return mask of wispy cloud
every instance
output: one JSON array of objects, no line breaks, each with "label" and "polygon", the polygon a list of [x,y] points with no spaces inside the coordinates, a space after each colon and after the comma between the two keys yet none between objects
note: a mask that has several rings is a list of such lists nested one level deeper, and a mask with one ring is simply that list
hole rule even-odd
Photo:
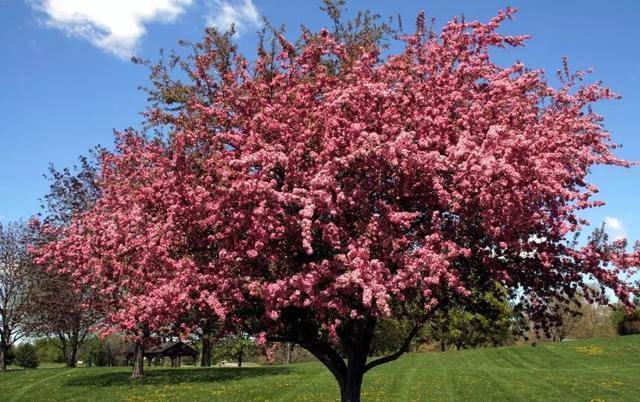
[{"label": "wispy cloud", "polygon": [[5,216],[1,214],[0,215],[0,221],[4,221],[5,220]]},{"label": "wispy cloud", "polygon": [[71,36],[79,37],[88,40],[94,45],[110,53],[122,58],[127,58],[133,55],[138,45],[140,38],[146,33],[145,24],[151,22],[173,22],[193,2],[190,0],[31,0],[32,6],[45,15],[45,21],[47,25],[61,30]]},{"label": "wispy cloud", "polygon": [[617,240],[621,239],[626,237],[626,230],[621,220],[615,217],[606,216],[604,220],[605,225],[605,229],[607,233],[612,239]]},{"label": "wispy cloud", "polygon": [[227,31],[233,24],[237,34],[240,35],[252,28],[257,28],[261,26],[261,22],[260,15],[255,5],[252,0],[209,0],[209,12],[207,16],[207,25],[212,26],[220,30]]}]

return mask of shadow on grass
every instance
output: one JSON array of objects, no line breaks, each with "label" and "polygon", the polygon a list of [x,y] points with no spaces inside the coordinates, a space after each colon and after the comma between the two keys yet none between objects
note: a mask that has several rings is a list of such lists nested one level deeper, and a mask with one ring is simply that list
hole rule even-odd
[{"label": "shadow on grass", "polygon": [[111,386],[135,384],[156,385],[178,384],[185,383],[208,383],[230,381],[248,378],[265,377],[290,374],[292,370],[285,367],[272,367],[268,368],[200,368],[162,369],[146,370],[144,379],[138,380],[130,380],[130,371],[107,372],[92,374],[88,374],[81,377],[71,378],[64,385],[71,386]]}]

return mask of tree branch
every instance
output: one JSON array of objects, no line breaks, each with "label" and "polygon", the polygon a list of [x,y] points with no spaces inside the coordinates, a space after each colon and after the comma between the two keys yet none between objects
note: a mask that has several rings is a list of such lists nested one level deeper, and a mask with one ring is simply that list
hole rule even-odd
[{"label": "tree branch", "polygon": [[427,314],[415,325],[399,349],[394,353],[377,359],[370,362],[366,364],[364,371],[366,372],[375,367],[379,365],[393,361],[397,359],[408,350],[412,341],[426,321],[429,314]]},{"label": "tree branch", "polygon": [[306,349],[325,365],[332,373],[341,387],[346,376],[347,367],[342,357],[328,343],[315,339],[309,339],[305,340],[294,336],[268,336],[267,340],[271,342],[288,342],[298,344]]},{"label": "tree branch", "polygon": [[341,389],[346,378],[347,366],[345,362],[338,352],[333,349],[330,345],[325,342],[315,340],[311,340],[307,342],[300,343],[300,345],[309,351],[325,365],[332,373],[336,379]]}]

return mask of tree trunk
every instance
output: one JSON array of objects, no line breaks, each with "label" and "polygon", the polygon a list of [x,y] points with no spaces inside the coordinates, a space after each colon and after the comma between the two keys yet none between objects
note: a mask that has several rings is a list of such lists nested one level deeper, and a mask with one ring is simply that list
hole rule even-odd
[{"label": "tree trunk", "polygon": [[74,368],[78,365],[76,364],[77,360],[76,358],[77,352],[77,348],[73,346],[69,349],[69,354],[67,360],[67,367],[70,368]]},{"label": "tree trunk", "polygon": [[352,381],[344,384],[344,385],[341,389],[341,402],[360,402],[361,386],[363,378],[363,374],[361,373],[359,378],[357,377],[352,377]]},{"label": "tree trunk", "polygon": [[7,366],[8,348],[4,341],[0,342],[0,370],[4,371],[7,370]]},{"label": "tree trunk", "polygon": [[309,350],[317,357],[330,369],[337,381],[340,388],[341,398],[341,402],[360,402],[361,387],[366,369],[367,358],[369,354],[373,337],[373,333],[376,322],[375,318],[367,320],[360,320],[352,322],[346,325],[340,337],[341,341],[347,359],[346,366],[338,353],[327,345],[313,348],[315,350]]},{"label": "tree trunk", "polygon": [[287,343],[284,343],[285,349],[285,363],[287,366],[289,363],[290,365],[292,352],[294,345],[293,343]]},{"label": "tree trunk", "polygon": [[364,377],[366,360],[368,353],[362,353],[365,351],[359,351],[349,356],[349,357],[346,375],[341,387],[341,402],[360,402],[361,387]]},{"label": "tree trunk", "polygon": [[144,377],[144,353],[143,346],[141,342],[136,342],[134,351],[133,362],[133,369],[131,377],[133,379],[139,379]]},{"label": "tree trunk", "polygon": [[69,356],[67,344],[66,339],[63,334],[62,336],[59,332],[58,337],[60,341],[61,342],[59,347],[61,351],[63,357],[67,365],[69,364]]},{"label": "tree trunk", "polygon": [[204,334],[202,337],[202,348],[201,363],[201,367],[211,367],[211,356],[212,352],[211,347],[211,338],[209,334]]},{"label": "tree trunk", "polygon": [[[335,346],[323,339],[318,337],[318,326],[311,323],[307,325],[299,325],[292,331],[281,337],[273,336],[270,341],[289,342],[295,342],[312,354],[330,370],[339,385],[342,402],[359,402],[362,384],[365,373],[369,370],[382,364],[396,360],[408,350],[413,340],[428,317],[426,314],[414,327],[406,337],[404,342],[396,352],[382,357],[367,363],[367,358],[371,348],[376,321],[375,317],[347,322],[340,329],[339,336],[344,354],[339,353]],[[344,358],[346,354],[346,363]]]},{"label": "tree trunk", "polygon": [[80,328],[79,330],[77,326],[74,331],[69,334],[68,349],[69,347],[69,355],[67,361],[67,367],[72,368],[77,367],[77,353],[83,341],[84,337],[81,337],[80,332]]},{"label": "tree trunk", "polygon": [[237,355],[237,357],[238,367],[242,367],[242,357],[243,353],[241,350]]},{"label": "tree trunk", "polygon": [[339,382],[341,391],[341,402],[360,402],[361,388],[365,372],[367,360],[370,351],[376,320],[368,320],[366,321],[357,321],[348,326],[341,338],[347,357],[347,365],[345,374],[342,383]]},{"label": "tree trunk", "polygon": [[446,349],[446,343],[443,339],[441,342],[441,350],[443,353]]}]

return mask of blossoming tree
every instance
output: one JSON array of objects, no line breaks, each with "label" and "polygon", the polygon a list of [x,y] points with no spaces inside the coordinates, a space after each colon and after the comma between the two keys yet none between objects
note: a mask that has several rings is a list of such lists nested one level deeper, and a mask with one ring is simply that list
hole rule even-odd
[{"label": "blossoming tree", "polygon": [[[109,326],[135,331],[142,326],[153,332],[197,308],[246,328],[262,340],[298,343],[317,357],[335,376],[344,401],[359,401],[362,380],[366,371],[401,356],[431,314],[498,282],[514,297],[523,297],[531,318],[545,326],[553,325],[553,311],[546,307],[549,300],[568,299],[594,281],[613,290],[619,299],[628,303],[635,288],[627,279],[635,260],[624,252],[624,244],[576,246],[565,239],[584,225],[578,211],[600,204],[591,198],[596,189],[585,178],[594,164],[630,166],[615,156],[601,117],[588,108],[593,102],[617,97],[601,84],[582,84],[583,73],[562,72],[562,86],[553,89],[540,70],[529,70],[520,62],[503,68],[492,61],[490,48],[521,46],[527,37],[498,34],[499,25],[514,12],[506,10],[487,23],[459,19],[448,22],[439,34],[425,28],[424,15],[418,15],[416,33],[403,36],[404,50],[383,58],[377,39],[346,43],[338,32],[304,33],[297,45],[276,34],[277,51],[269,52],[261,46],[254,64],[238,54],[226,35],[210,31],[191,58],[180,61],[192,83],[161,86],[155,94],[178,107],[150,109],[149,123],[169,126],[169,135],[151,140],[131,132],[120,135],[116,152],[103,156],[100,201],[65,231],[60,240],[39,251],[41,262],[72,268],[77,281],[100,288]],[[367,361],[376,322],[389,314],[414,322],[399,350],[387,356]],[[159,82],[167,82],[166,70],[153,71]]]}]

